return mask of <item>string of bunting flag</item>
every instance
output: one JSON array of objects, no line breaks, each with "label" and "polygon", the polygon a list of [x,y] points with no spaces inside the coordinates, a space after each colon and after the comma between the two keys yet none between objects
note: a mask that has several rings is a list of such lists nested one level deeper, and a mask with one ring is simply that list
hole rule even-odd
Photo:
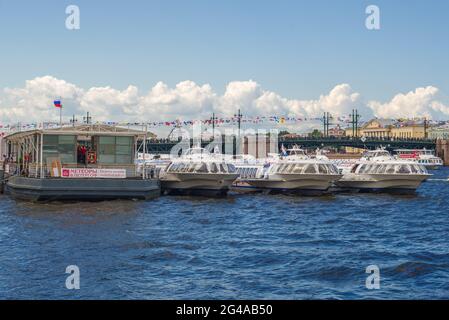
[{"label": "string of bunting flag", "polygon": [[[178,119],[170,121],[157,121],[135,122],[107,121],[97,121],[92,124],[100,124],[129,127],[146,126],[147,128],[170,127],[176,127],[189,126],[200,123],[204,125],[210,125],[214,124],[217,126],[233,125],[238,123],[238,117],[225,117],[221,118],[200,120],[182,120]],[[267,116],[252,116],[254,117],[244,116],[240,118],[242,124],[265,124],[269,123],[274,124],[288,124],[323,121],[323,117],[311,117]],[[43,122],[21,123],[21,122],[13,124],[4,123],[0,123],[0,133],[7,131],[9,132],[19,130],[29,130],[47,128],[55,128],[61,126],[69,126],[73,125],[73,121],[69,122]],[[334,125],[346,125],[352,122],[349,116],[331,118]],[[398,122],[404,121],[404,119],[397,119]]]},{"label": "string of bunting flag", "polygon": [[[122,126],[138,126],[159,127],[168,126],[166,127],[181,126],[187,126],[199,123],[206,125],[211,125],[213,122],[216,125],[221,125],[234,124],[238,122],[238,117],[229,117],[227,118],[217,118],[214,120],[210,119],[200,120],[182,120],[178,119],[170,121],[158,121],[136,122],[106,121],[97,121],[96,124],[104,124]],[[314,118],[312,117],[304,118],[306,117],[292,117],[270,116],[262,116],[248,117],[246,116],[241,118],[241,123],[251,123],[255,124],[268,123],[276,123],[280,124],[300,122],[322,121],[321,117]],[[31,123],[16,123],[14,124],[0,123],[0,129],[20,128],[25,129],[36,129],[44,127],[46,128],[59,126],[60,122],[48,122],[40,123],[35,122]],[[347,122],[347,119],[342,118],[338,118],[338,122]],[[74,122],[63,122],[63,125],[72,125]]]}]

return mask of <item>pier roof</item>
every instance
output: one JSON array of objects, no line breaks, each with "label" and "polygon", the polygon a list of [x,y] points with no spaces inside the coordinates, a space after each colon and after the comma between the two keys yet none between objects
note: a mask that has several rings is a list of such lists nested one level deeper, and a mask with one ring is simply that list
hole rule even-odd
[{"label": "pier roof", "polygon": [[123,127],[103,124],[84,124],[82,125],[70,126],[66,126],[55,128],[33,129],[34,130],[23,131],[12,133],[4,137],[5,140],[15,140],[25,138],[36,134],[55,135],[61,134],[66,135],[70,135],[101,136],[136,136],[141,139],[148,138],[153,138],[157,136],[150,132],[146,132],[142,130],[131,129]]}]

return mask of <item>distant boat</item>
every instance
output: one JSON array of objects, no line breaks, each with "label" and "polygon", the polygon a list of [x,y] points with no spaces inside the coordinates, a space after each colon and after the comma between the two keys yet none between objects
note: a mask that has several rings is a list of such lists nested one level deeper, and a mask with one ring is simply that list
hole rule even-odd
[{"label": "distant boat", "polygon": [[400,159],[408,159],[417,162],[425,167],[430,170],[434,170],[438,169],[443,166],[443,160],[439,157],[436,156],[434,150],[422,149],[398,149],[394,150]]}]

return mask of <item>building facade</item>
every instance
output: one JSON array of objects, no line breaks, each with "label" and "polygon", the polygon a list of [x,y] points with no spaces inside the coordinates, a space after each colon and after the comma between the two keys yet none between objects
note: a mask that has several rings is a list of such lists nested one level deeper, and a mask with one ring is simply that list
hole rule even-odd
[{"label": "building facade", "polygon": [[429,129],[428,132],[428,138],[431,139],[440,139],[444,140],[449,139],[449,125],[443,125],[445,126],[434,127]]},{"label": "building facade", "polygon": [[328,134],[331,137],[341,137],[345,136],[345,130],[343,130],[338,124],[337,126],[329,129]]},{"label": "building facade", "polygon": [[[424,122],[417,122],[413,121],[405,122],[401,122],[391,119],[379,119],[375,118],[363,124],[358,130],[358,137],[364,136],[370,138],[386,138],[409,139],[422,139],[427,137],[426,128]],[[353,137],[353,132],[352,128],[348,128],[344,130],[346,131],[346,136]]]}]

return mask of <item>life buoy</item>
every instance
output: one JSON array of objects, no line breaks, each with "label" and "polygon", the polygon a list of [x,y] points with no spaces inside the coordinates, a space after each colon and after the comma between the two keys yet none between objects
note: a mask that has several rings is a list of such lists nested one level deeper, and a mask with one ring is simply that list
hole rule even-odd
[{"label": "life buoy", "polygon": [[95,152],[91,151],[89,151],[88,154],[88,163],[91,164],[95,164],[97,161],[97,156]]}]

